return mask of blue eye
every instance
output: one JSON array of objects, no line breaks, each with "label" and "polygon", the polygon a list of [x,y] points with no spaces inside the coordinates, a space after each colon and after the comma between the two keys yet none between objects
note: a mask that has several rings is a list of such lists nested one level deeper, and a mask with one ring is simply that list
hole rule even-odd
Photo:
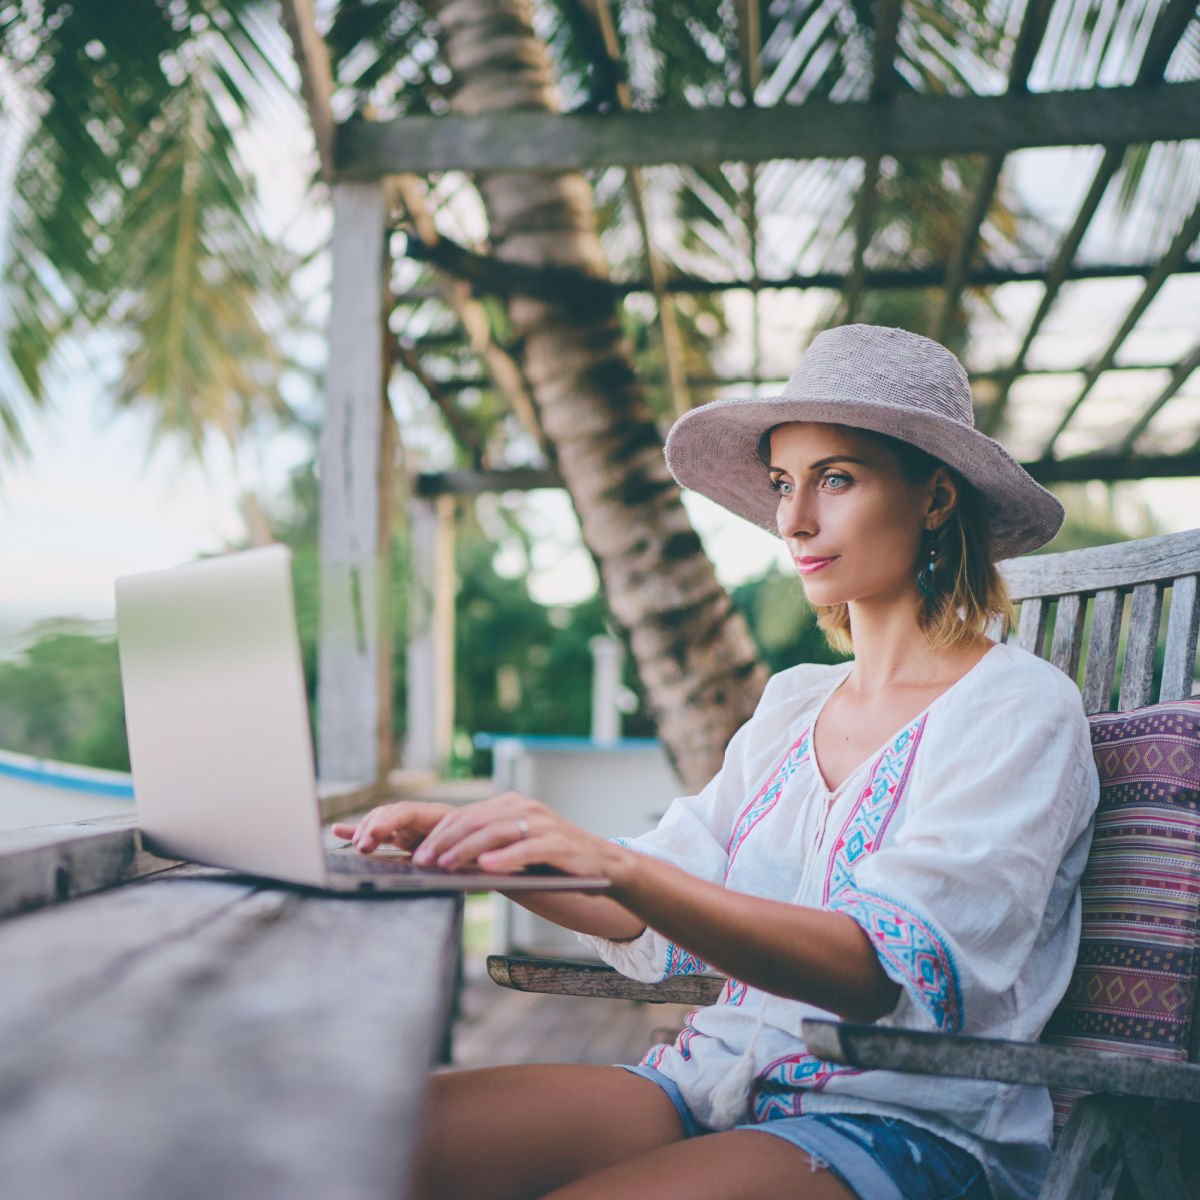
[{"label": "blue eye", "polygon": [[844,474],[834,472],[830,472],[823,477],[822,483],[828,485],[828,490],[845,490],[852,482],[850,477]]},{"label": "blue eye", "polygon": [[794,490],[794,484],[779,477],[774,477],[769,480],[769,485],[771,490],[782,496],[792,494]]}]

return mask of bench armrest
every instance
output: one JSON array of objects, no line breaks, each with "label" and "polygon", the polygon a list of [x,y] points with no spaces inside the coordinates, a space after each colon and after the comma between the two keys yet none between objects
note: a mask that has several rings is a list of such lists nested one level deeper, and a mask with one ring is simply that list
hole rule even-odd
[{"label": "bench armrest", "polygon": [[649,984],[631,979],[605,965],[585,960],[492,955],[487,958],[488,973],[496,984],[518,991],[637,1000],[658,1003],[675,1003],[703,1006],[714,1002],[725,983],[725,977],[717,975],[673,976],[662,982]]},{"label": "bench armrest", "polygon": [[824,1059],[866,1068],[1076,1089],[1107,1094],[1200,1103],[1200,1066],[1149,1059],[1141,1056],[995,1039],[957,1036],[808,1018],[802,1022],[803,1036],[810,1052]]}]

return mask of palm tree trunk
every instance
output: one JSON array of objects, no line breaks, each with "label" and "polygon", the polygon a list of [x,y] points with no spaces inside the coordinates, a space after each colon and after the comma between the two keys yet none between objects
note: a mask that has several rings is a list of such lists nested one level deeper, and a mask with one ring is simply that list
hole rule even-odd
[{"label": "palm tree trunk", "polygon": [[[598,564],[609,611],[627,638],[661,736],[686,786],[699,787],[718,769],[728,739],[752,711],[766,678],[745,624],[715,576],[664,463],[660,436],[633,373],[630,349],[622,337],[614,301],[561,304],[518,296],[509,301],[509,316],[521,363],[581,524],[584,539]],[[433,0],[447,58],[455,77],[454,108],[463,113],[518,109],[561,110],[546,48],[533,31],[529,0]],[[597,235],[590,184],[579,174],[512,173],[492,173],[477,180],[488,216],[493,254],[502,259],[530,265],[559,265],[607,279],[609,270]]]}]

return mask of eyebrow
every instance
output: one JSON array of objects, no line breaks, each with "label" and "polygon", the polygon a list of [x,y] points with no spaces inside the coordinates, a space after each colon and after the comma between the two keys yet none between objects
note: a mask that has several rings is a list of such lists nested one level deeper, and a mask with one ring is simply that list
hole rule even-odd
[{"label": "eyebrow", "polygon": [[[847,455],[834,455],[823,458],[812,463],[808,469],[814,471],[838,462],[843,462],[866,466],[871,465],[863,460]],[[772,472],[786,473],[786,468],[771,466],[767,469]]]}]

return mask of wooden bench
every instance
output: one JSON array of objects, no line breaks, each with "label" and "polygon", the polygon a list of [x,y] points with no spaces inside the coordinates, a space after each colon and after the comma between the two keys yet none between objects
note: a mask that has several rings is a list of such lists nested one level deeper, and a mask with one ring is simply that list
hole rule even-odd
[{"label": "wooden bench", "polygon": [[[1200,1195],[1200,875],[1200,699],[1191,700],[1200,618],[1200,530],[1104,547],[1024,558],[1001,564],[1013,596],[1021,604],[1014,642],[1048,660],[1080,682],[1103,784],[1097,831],[1083,884],[1084,932],[1073,983],[1039,1044],[1021,1044],[828,1021],[804,1021],[804,1035],[811,1050],[830,1060],[871,1068],[1049,1086],[1055,1099],[1057,1138],[1041,1200],[1099,1200],[1138,1194],[1146,1200],[1191,1200]],[[649,1002],[713,1003],[725,981],[719,976],[676,977],[648,986],[593,963],[495,956],[487,963],[493,981],[522,990],[622,997]],[[1168,592],[1169,613],[1164,634],[1159,633]]]},{"label": "wooden bench", "polygon": [[[0,1177],[5,1195],[68,1200],[78,1197],[280,1200],[395,1200],[406,1193],[423,1084],[445,1037],[461,925],[459,898],[341,898],[158,859],[144,851],[131,820],[118,819],[0,835],[0,961]],[[325,813],[363,807],[357,793]]]}]

